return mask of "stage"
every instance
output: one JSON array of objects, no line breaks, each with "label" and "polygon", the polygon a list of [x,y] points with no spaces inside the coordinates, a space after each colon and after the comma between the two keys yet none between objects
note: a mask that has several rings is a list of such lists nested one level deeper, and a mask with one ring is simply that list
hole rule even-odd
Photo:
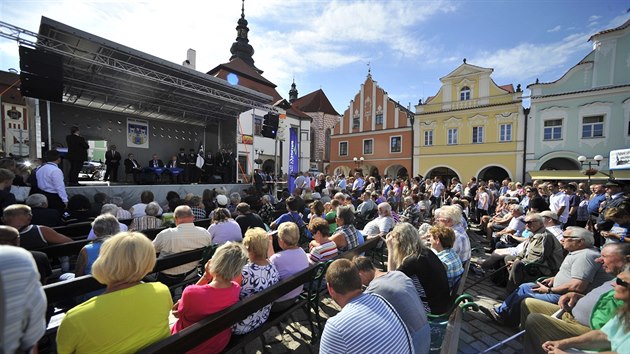
[{"label": "stage", "polygon": [[155,201],[162,205],[166,204],[166,194],[170,191],[174,191],[178,193],[182,199],[190,192],[201,197],[205,189],[217,189],[224,188],[228,195],[233,192],[237,192],[241,193],[244,189],[251,187],[251,184],[161,184],[145,185],[118,183],[113,183],[98,181],[80,181],[81,186],[67,186],[66,190],[69,198],[74,195],[79,194],[86,196],[92,202],[94,202],[93,195],[100,192],[104,193],[109,197],[120,197],[124,200],[123,208],[128,209],[133,205],[140,202],[140,196],[143,191],[148,190],[154,193]]}]

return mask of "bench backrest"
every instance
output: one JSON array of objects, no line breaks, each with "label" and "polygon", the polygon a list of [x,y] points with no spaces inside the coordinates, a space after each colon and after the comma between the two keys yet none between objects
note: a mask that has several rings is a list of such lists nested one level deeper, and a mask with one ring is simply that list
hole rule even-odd
[{"label": "bench backrest", "polygon": [[[313,265],[295,274],[284,280],[256,294],[246,298],[234,305],[212,315],[167,338],[143,349],[138,353],[164,353],[183,352],[191,349],[246,317],[313,278],[317,271],[319,265]],[[359,247],[338,256],[338,258],[350,258],[374,247],[379,239],[375,238],[367,241]]]},{"label": "bench backrest", "polygon": [[[44,290],[49,304],[54,303],[72,297],[81,295],[96,290],[104,288],[106,286],[99,283],[90,275],[85,275],[68,281],[56,283],[44,286]],[[158,259],[152,272],[157,272],[180,265],[200,260],[206,248],[202,248],[171,255]],[[216,248],[215,244],[207,248]]]}]

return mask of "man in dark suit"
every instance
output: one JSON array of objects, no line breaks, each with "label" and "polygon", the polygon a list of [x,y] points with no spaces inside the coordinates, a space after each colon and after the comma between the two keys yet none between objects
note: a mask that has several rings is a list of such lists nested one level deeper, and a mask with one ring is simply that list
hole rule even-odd
[{"label": "man in dark suit", "polygon": [[118,182],[118,168],[120,165],[121,155],[116,149],[116,145],[112,145],[105,155],[106,172],[104,176],[104,181],[111,179],[112,182]]},{"label": "man in dark suit", "polygon": [[88,156],[87,152],[90,147],[84,138],[80,136],[80,129],[76,126],[71,127],[71,134],[66,137],[68,152],[66,157],[70,162],[70,169],[68,175],[69,186],[78,186],[78,176],[83,166],[83,162],[87,160]]},{"label": "man in dark suit", "polygon": [[124,162],[125,170],[125,174],[129,174],[129,173],[133,174],[133,179],[136,184],[137,182],[137,177],[138,175],[141,171],[141,167],[139,163],[135,160],[134,156],[131,152],[129,155],[128,153],[128,157]]},{"label": "man in dark suit", "polygon": [[152,160],[149,161],[149,167],[156,168],[163,168],[164,166],[164,164],[162,160],[158,158],[157,154],[153,154]]},{"label": "man in dark suit", "polygon": [[178,177],[182,179],[183,183],[187,183],[187,172],[188,160],[188,156],[185,152],[185,148],[180,148],[179,152],[177,156],[177,167],[182,169],[183,171],[180,175],[180,177]]}]

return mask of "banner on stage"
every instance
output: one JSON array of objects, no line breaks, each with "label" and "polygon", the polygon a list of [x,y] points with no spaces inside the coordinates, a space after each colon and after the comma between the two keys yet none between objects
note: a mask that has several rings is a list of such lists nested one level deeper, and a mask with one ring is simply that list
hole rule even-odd
[{"label": "banner on stage", "polygon": [[149,128],[147,120],[142,120],[130,118],[127,118],[127,147],[144,148],[149,149]]}]

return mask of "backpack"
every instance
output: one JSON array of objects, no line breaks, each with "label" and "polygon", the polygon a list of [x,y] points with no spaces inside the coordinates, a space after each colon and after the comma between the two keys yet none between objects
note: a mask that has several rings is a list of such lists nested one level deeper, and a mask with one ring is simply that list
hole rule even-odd
[{"label": "backpack", "polygon": [[293,218],[293,214],[290,214],[293,221],[298,227],[299,231],[300,239],[300,243],[308,241],[312,239],[312,235],[311,233],[306,226],[305,222],[300,217],[297,221]]}]

